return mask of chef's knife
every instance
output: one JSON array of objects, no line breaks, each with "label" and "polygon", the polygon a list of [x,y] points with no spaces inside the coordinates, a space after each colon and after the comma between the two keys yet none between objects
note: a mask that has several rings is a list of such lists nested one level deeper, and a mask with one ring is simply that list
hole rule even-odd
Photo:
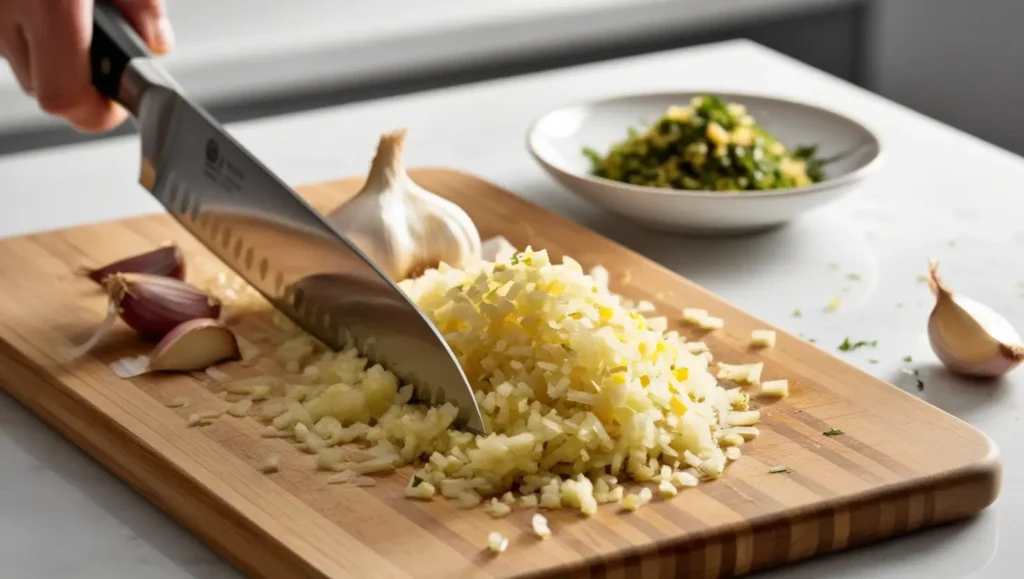
[{"label": "chef's knife", "polygon": [[190,100],[168,74],[154,61],[144,43],[110,1],[98,0],[95,5],[91,61],[93,85],[105,96],[121,104],[135,119],[142,139],[140,183],[188,230],[294,322],[337,351],[354,345],[361,354],[391,370],[404,381],[417,386],[419,398],[435,403],[449,401],[459,408],[459,425],[483,433],[484,425],[473,392],[457,360],[438,332],[408,298],[359,249],[230,136],[209,114]]}]

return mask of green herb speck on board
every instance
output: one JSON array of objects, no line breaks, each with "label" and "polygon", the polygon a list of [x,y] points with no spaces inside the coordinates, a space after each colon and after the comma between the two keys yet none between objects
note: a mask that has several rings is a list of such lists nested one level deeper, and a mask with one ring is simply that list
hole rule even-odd
[{"label": "green herb speck on board", "polygon": [[858,281],[862,279],[860,274],[855,273],[851,273],[846,276],[848,280]]},{"label": "green herb speck on board", "polygon": [[792,315],[794,318],[798,318],[802,317],[802,313],[800,309],[797,309],[793,311]]},{"label": "green herb speck on board", "polygon": [[843,435],[844,433],[841,429],[832,428],[822,433],[826,436],[832,437],[833,436]]},{"label": "green herb speck on board", "polygon": [[907,355],[903,357],[903,361],[908,363],[913,361],[912,357],[911,355]]},{"label": "green herb speck on board", "polygon": [[872,358],[867,361],[871,364],[875,364],[879,363],[879,360],[877,359]]}]

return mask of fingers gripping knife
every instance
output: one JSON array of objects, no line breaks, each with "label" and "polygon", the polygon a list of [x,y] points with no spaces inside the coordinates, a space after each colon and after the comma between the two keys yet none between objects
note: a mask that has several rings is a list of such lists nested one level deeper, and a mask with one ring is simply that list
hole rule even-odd
[{"label": "fingers gripping knife", "polygon": [[110,2],[96,2],[91,60],[93,84],[103,95],[120,103],[132,114],[140,130],[142,145],[140,183],[190,232],[293,321],[332,348],[357,347],[363,355],[391,370],[402,380],[416,386],[419,398],[436,403],[449,401],[459,408],[458,424],[481,434],[485,428],[473,392],[460,366],[437,330],[399,289],[363,253],[230,136],[208,113],[188,99],[169,75],[152,60],[143,42]]}]

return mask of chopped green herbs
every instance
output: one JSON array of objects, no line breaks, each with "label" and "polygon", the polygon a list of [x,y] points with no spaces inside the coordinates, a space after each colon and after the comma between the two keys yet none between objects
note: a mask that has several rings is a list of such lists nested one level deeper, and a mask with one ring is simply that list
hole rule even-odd
[{"label": "chopped green herbs", "polygon": [[814,147],[803,146],[790,150],[756,122],[742,104],[728,102],[715,95],[694,97],[688,105],[670,107],[658,121],[646,129],[627,128],[627,139],[613,145],[606,156],[589,147],[581,151],[590,161],[592,175],[630,184],[672,189],[719,191],[751,191],[781,189],[805,186],[824,180],[823,167],[835,159],[820,159]]},{"label": "chopped green herbs", "polygon": [[797,309],[793,311],[792,315],[794,318],[798,318],[802,317],[802,313],[800,309]]},{"label": "chopped green herbs", "polygon": [[877,347],[878,344],[878,340],[867,341],[863,340],[855,342],[851,342],[850,338],[848,337],[838,346],[838,350],[846,352],[847,351],[854,351],[863,347],[869,346],[872,347]]},{"label": "chopped green herbs", "polygon": [[874,358],[872,358],[867,361],[871,364],[878,364],[879,362],[879,360]]},{"label": "chopped green herbs", "polygon": [[851,273],[846,276],[848,280],[858,281],[862,279],[861,275],[856,273]]},{"label": "chopped green herbs", "polygon": [[913,361],[912,356],[910,355],[905,355],[902,360],[909,363]]},{"label": "chopped green herbs", "polygon": [[832,437],[835,436],[843,435],[844,433],[841,429],[832,428],[822,433],[826,436]]}]

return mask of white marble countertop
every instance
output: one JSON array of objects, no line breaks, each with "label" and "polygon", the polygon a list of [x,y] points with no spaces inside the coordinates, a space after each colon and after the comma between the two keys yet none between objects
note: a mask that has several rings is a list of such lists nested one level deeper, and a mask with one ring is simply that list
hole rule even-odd
[{"label": "white marble countertop", "polygon": [[[982,429],[1000,445],[1005,461],[1003,493],[995,505],[973,520],[773,572],[770,576],[808,578],[1010,577],[1024,564],[1024,555],[1011,540],[1024,532],[1024,451],[1015,445],[1024,430],[1020,419],[1024,394],[1024,369],[995,384],[973,384],[944,373],[929,350],[924,329],[931,301],[926,286],[916,281],[930,255],[941,258],[946,279],[958,290],[1003,312],[1019,327],[1024,327],[1024,231],[1019,183],[1024,182],[1024,162],[1017,157],[751,43],[734,42],[240,124],[231,131],[292,183],[306,182],[360,173],[366,169],[378,133],[399,126],[410,127],[409,165],[444,165],[476,173],[547,207],[563,213],[667,265],[769,322],[816,339],[829,349],[846,338],[880,340],[877,349],[844,354],[852,362]],[[548,108],[568,101],[612,93],[674,88],[749,91],[785,95],[828,106],[872,123],[886,144],[890,162],[855,194],[775,232],[755,237],[719,240],[688,240],[647,232],[591,207],[554,185],[530,159],[523,144],[528,122]],[[0,394],[0,558],[5,579],[65,577],[115,577],[160,578],[232,576],[229,567],[187,533],[8,398]],[[138,143],[131,137],[0,158],[0,235],[10,235],[159,211],[159,207],[135,183]],[[926,386],[920,393],[902,368],[918,368]],[[845,297],[840,311],[826,315],[822,307],[836,294]],[[849,272],[861,275],[860,282],[845,279]]]},{"label": "white marble countertop", "polygon": [[[260,99],[287,96],[315,89],[340,88],[394,80],[414,71],[446,71],[501,62],[513,58],[557,54],[571,47],[608,45],[634,39],[697,30],[804,10],[843,6],[857,0],[561,0],[351,0],[304,0],[300,3],[271,0],[175,0],[167,4],[175,28],[177,47],[164,63],[177,80],[204,104],[246,103]],[[22,95],[11,71],[0,65],[0,132],[36,130],[57,124],[38,110],[35,103]]]}]

